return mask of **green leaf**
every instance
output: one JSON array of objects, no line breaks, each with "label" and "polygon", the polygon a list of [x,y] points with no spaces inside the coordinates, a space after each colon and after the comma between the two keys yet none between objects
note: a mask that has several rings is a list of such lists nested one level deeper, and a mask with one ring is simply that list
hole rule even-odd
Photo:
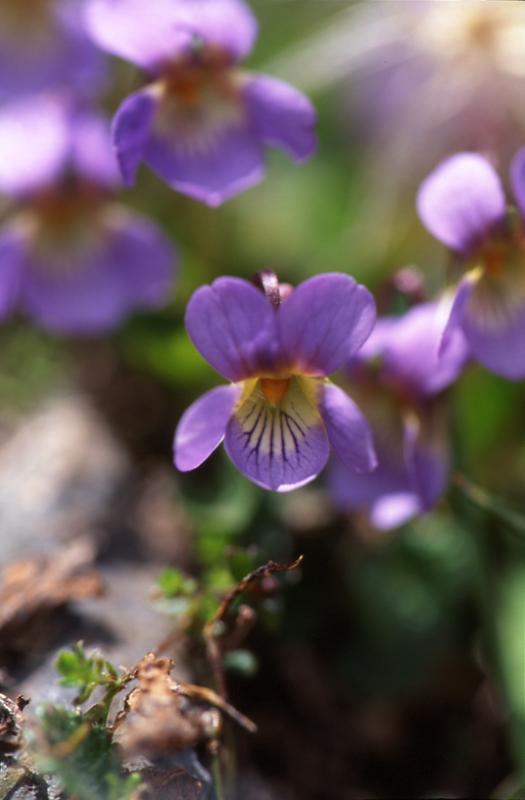
[{"label": "green leaf", "polygon": [[37,762],[41,770],[58,777],[67,793],[80,800],[128,800],[136,789],[140,780],[137,775],[123,776],[121,766],[116,749],[113,745],[109,734],[103,725],[89,723],[81,713],[59,706],[49,706],[39,710],[42,734],[44,742],[36,756]]},{"label": "green leaf", "polygon": [[98,656],[87,656],[81,643],[77,643],[69,650],[64,650],[59,653],[56,662],[56,668],[61,677],[59,681],[60,685],[75,688],[79,691],[75,700],[78,704],[86,701],[97,686],[107,686],[119,680],[118,672],[112,664]]},{"label": "green leaf", "polygon": [[157,580],[157,584],[163,595],[167,598],[190,597],[196,594],[197,588],[196,581],[188,577],[180,570],[171,567],[165,569],[160,575]]},{"label": "green leaf", "polygon": [[525,781],[525,559],[519,558],[510,562],[500,572],[493,605],[496,653],[502,685],[510,715],[509,720],[517,765],[520,767],[521,781]]}]

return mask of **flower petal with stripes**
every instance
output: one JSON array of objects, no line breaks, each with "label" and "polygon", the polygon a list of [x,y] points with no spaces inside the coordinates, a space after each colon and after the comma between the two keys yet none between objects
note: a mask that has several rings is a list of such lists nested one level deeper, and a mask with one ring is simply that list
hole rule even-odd
[{"label": "flower petal with stripes", "polygon": [[240,471],[260,486],[278,491],[288,491],[306,483],[315,478],[326,464],[329,453],[329,445],[324,426],[317,407],[317,394],[319,390],[319,381],[295,376],[283,379],[264,379],[250,382],[244,397],[226,429],[225,445],[228,455]]}]

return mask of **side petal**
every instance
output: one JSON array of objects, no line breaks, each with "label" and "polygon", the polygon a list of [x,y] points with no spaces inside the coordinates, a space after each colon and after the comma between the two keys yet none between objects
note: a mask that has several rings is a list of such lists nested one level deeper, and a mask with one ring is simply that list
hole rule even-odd
[{"label": "side petal", "polygon": [[519,209],[523,218],[525,218],[525,147],[519,150],[515,155],[512,161],[510,171],[510,175],[513,192]]},{"label": "side petal", "polygon": [[188,334],[203,357],[223,376],[233,381],[244,379],[266,369],[270,370],[276,361],[277,338],[275,312],[263,293],[245,280],[226,277],[215,280],[210,286],[202,286],[192,296],[187,307],[185,321]]},{"label": "side petal", "polygon": [[304,390],[300,379],[292,379],[285,400],[278,407],[268,403],[258,385],[250,395],[240,406],[230,421],[226,430],[225,447],[230,458],[237,468],[252,481],[263,488],[284,492],[297,488],[314,479],[325,466],[329,453],[329,445],[323,423],[312,399]]},{"label": "side petal", "polygon": [[414,492],[408,491],[382,495],[372,506],[370,512],[370,519],[373,525],[380,530],[389,530],[400,526],[406,523],[421,513],[421,509],[420,500]]},{"label": "side petal", "polygon": [[285,352],[291,363],[307,373],[327,375],[349,361],[367,339],[374,325],[376,317],[375,303],[371,294],[365,287],[358,284],[349,276],[338,273],[329,273],[311,278],[294,289],[279,309],[278,318],[281,341]]},{"label": "side petal", "polygon": [[316,118],[315,109],[307,97],[288,84],[265,75],[254,75],[247,80],[243,93],[251,121],[260,140],[268,144],[283,148],[295,159],[301,161],[313,156],[316,146],[315,128]]},{"label": "side petal", "polygon": [[218,387],[204,394],[187,409],[179,421],[174,438],[174,461],[176,468],[183,472],[193,470],[199,466],[210,456],[223,440],[228,422],[241,395],[242,387],[233,385]]},{"label": "side petal", "polygon": [[151,89],[143,89],[127,97],[117,111],[112,124],[112,138],[122,176],[125,184],[130,187],[134,184],[138,167],[143,159],[150,135],[155,114],[158,104],[158,100]]},{"label": "side petal", "polygon": [[478,276],[476,271],[471,271],[464,276],[458,287],[452,303],[448,319],[444,327],[438,353],[438,358],[449,358],[449,350],[457,346],[456,341],[458,336],[464,337],[463,330],[463,319],[470,296],[477,280]]},{"label": "side petal", "polygon": [[417,196],[417,209],[421,220],[429,232],[450,248],[467,255],[503,219],[505,212],[505,197],[499,177],[490,163],[481,155],[474,153],[460,153],[451,157],[438,166],[422,183]]},{"label": "side petal", "polygon": [[319,401],[320,412],[326,427],[329,442],[338,457],[347,468],[359,473],[365,473],[374,470],[377,465],[377,460],[370,426],[357,406],[343,390],[333,384],[327,383],[321,387]]}]

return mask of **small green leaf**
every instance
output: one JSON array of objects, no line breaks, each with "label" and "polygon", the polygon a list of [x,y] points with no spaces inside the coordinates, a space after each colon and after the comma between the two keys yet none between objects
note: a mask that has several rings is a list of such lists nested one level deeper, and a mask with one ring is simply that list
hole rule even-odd
[{"label": "small green leaf", "polygon": [[118,672],[112,664],[98,656],[87,656],[81,643],[77,643],[69,650],[64,650],[59,653],[56,662],[56,668],[61,677],[59,681],[60,685],[78,689],[76,703],[82,703],[86,701],[97,686],[107,686],[118,682],[119,678]]}]

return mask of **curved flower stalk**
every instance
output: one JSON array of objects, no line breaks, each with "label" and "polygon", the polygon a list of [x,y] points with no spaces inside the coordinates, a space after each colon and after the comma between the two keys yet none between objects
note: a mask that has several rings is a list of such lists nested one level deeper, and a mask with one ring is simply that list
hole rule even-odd
[{"label": "curved flower stalk", "polygon": [[443,329],[450,311],[451,299],[444,298],[438,301],[420,304],[401,317],[386,317],[379,320],[371,336],[350,364],[349,375],[352,387],[372,422],[379,463],[377,469],[369,475],[352,475],[340,460],[334,459],[330,471],[329,484],[336,503],[345,510],[366,511],[375,527],[385,529],[395,527],[428,510],[437,502],[446,487],[449,471],[449,456],[446,400],[441,394],[460,375],[468,356],[468,348],[461,331],[455,331],[445,354],[438,354]]},{"label": "curved flower stalk", "polygon": [[325,377],[348,361],[366,341],[375,322],[375,304],[368,290],[346,275],[333,273],[315,277],[284,293],[275,280],[271,291],[265,294],[246,281],[231,277],[221,278],[195,292],[187,307],[186,326],[193,343],[210,364],[232,383],[211,390],[196,401],[183,415],[176,430],[174,445],[175,463],[180,471],[189,471],[203,463],[223,440],[228,455],[237,468],[253,482],[267,489],[285,491],[296,488],[315,478],[324,467],[331,447],[353,473],[368,472],[376,466],[376,459],[369,427],[359,409],[344,392]]},{"label": "curved flower stalk", "polygon": [[465,274],[459,285],[443,339],[445,350],[452,331],[461,328],[476,359],[488,369],[511,380],[519,380],[525,375],[525,148],[517,153],[511,166],[511,181],[520,216],[508,215],[503,187],[496,172],[487,159],[477,153],[459,153],[446,160],[429,175],[420,187],[417,202],[419,215],[424,225],[436,238],[453,250]]},{"label": "curved flower stalk", "polygon": [[19,210],[0,227],[0,256],[3,277],[0,282],[0,315],[4,317],[14,310],[26,314],[44,327],[57,332],[89,334],[112,329],[135,307],[156,307],[164,302],[172,280],[173,255],[168,241],[151,221],[111,202],[111,193],[118,184],[118,169],[111,149],[108,122],[93,113],[73,110],[60,96],[43,95],[38,97],[29,97],[3,108],[0,114],[0,190],[14,200]]},{"label": "curved flower stalk", "polygon": [[105,75],[105,65],[103,57],[86,34],[83,24],[79,0],[4,0],[0,4],[0,96],[1,100],[18,97],[23,93],[31,93],[46,89],[65,88],[79,92],[84,96],[100,87]]},{"label": "curved flower stalk", "polygon": [[281,147],[299,162],[311,156],[315,148],[315,112],[308,99],[287,84],[264,75],[253,75],[241,71],[237,63],[250,52],[256,38],[257,26],[251,10],[240,0],[133,0],[88,0],[86,19],[93,38],[102,48],[139,66],[151,76],[152,83],[125,99],[116,114],[113,127],[114,142],[125,183],[134,184],[139,164],[143,161],[173,188],[214,207],[261,180],[264,174],[264,145]]}]

